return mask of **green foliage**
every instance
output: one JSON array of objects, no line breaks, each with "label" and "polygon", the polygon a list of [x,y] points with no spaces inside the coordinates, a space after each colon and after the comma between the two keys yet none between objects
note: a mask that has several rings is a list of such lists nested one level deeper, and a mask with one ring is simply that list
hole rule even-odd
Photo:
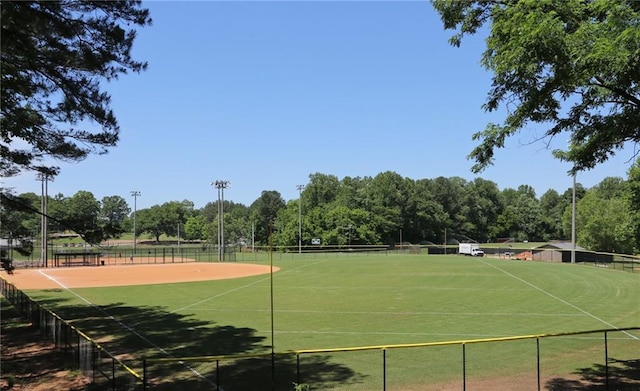
[{"label": "green foliage", "polygon": [[465,203],[468,208],[467,216],[468,222],[466,235],[475,239],[480,242],[485,242],[490,238],[489,233],[489,228],[497,218],[502,206],[500,198],[500,193],[496,183],[479,178],[477,178],[465,185]]},{"label": "green foliage", "polygon": [[632,222],[632,229],[634,233],[634,237],[633,241],[636,253],[640,253],[640,157],[631,168],[628,173],[628,192],[626,196],[628,199],[628,203],[630,210],[630,215]]},{"label": "green foliage", "polygon": [[203,215],[196,215],[188,218],[184,225],[183,237],[187,240],[202,239],[207,237],[207,221]]},{"label": "green foliage", "polygon": [[570,200],[565,200],[556,190],[550,189],[541,196],[540,201],[540,208],[544,226],[543,229],[543,239],[546,241],[563,236],[562,221],[562,217],[565,209],[570,206]]},{"label": "green foliage", "polygon": [[161,235],[176,237],[178,233],[179,227],[185,224],[192,212],[193,204],[186,202],[170,201],[160,205],[156,205],[149,208],[136,211],[136,234],[138,235],[145,232],[151,234],[155,239],[158,243]]},{"label": "green foliage", "polygon": [[339,181],[337,177],[333,175],[329,175],[318,173],[309,175],[309,183],[305,186],[304,193],[304,206],[308,208],[309,207],[319,206],[331,203],[335,200],[339,192]]},{"label": "green foliage", "polygon": [[[97,244],[107,239],[117,237],[124,231],[123,227],[129,210],[125,200],[118,196],[105,197],[102,202],[97,201],[91,192],[85,191],[79,191],[71,197],[65,197],[60,194],[47,200],[48,208],[48,224],[51,232],[59,232],[72,231],[78,234],[88,243]],[[32,252],[34,238],[40,233],[42,210],[40,197],[31,192],[17,196],[2,192],[2,201],[0,208],[0,236],[18,238],[21,244],[16,250],[26,255]]]},{"label": "green foliage", "polygon": [[[4,176],[12,175],[24,169],[32,169],[51,174],[57,172],[57,167],[36,166],[46,157],[70,161],[80,161],[92,152],[103,153],[118,142],[119,125],[110,107],[110,95],[102,90],[102,82],[118,78],[122,74],[144,70],[148,64],[133,60],[130,53],[136,34],[132,27],[152,24],[148,10],[140,7],[141,2],[130,0],[114,2],[40,1],[4,1],[0,3],[2,23],[1,29],[2,73],[0,92],[1,101],[0,134],[3,142],[0,148],[0,173]],[[30,148],[21,147],[24,141]]]},{"label": "green foliage", "polygon": [[255,238],[256,242],[265,245],[269,244],[269,239],[270,235],[276,227],[276,218],[280,210],[284,208],[286,204],[280,193],[277,191],[273,190],[271,191],[263,191],[258,199],[250,206],[252,223],[255,224]]},{"label": "green foliage", "polygon": [[16,196],[6,195],[2,193],[2,202],[0,202],[0,236],[5,237],[9,236],[18,238],[27,237],[33,237],[39,230],[40,216],[32,212],[40,208],[40,197],[33,193],[26,193]]},{"label": "green foliage", "polygon": [[[554,190],[547,191],[538,199],[534,189],[527,185],[499,190],[496,183],[479,178],[469,181],[459,177],[412,180],[391,172],[384,172],[372,178],[346,178],[336,181],[333,176],[314,174],[310,177],[314,183],[302,190],[301,199],[285,202],[278,191],[266,191],[249,207],[226,200],[224,204],[224,238],[227,245],[250,245],[254,229],[257,245],[269,245],[269,230],[275,246],[297,247],[300,222],[303,247],[312,246],[312,239],[319,238],[323,245],[342,247],[365,245],[394,244],[401,240],[415,244],[427,242],[443,243],[445,230],[450,243],[460,240],[494,241],[498,238],[512,237],[519,241],[540,242],[551,240],[569,240],[571,233],[572,188],[560,194]],[[629,172],[629,179],[607,178],[589,190],[576,183],[576,197],[580,216],[577,227],[579,245],[597,251],[637,252],[640,235],[640,172],[637,162]],[[132,232],[133,215],[125,201],[119,196],[104,197],[99,203],[90,192],[82,191],[69,198],[61,194],[48,198],[51,232],[73,229],[93,244],[126,231]],[[179,229],[181,239],[217,242],[218,222],[218,203],[209,203],[200,209],[194,209],[192,202],[184,200],[168,202],[137,211],[137,235],[147,233],[159,241],[162,235],[177,238]],[[36,236],[40,229],[39,197],[31,192],[2,202],[0,235],[27,238]],[[322,190],[322,186],[333,186],[337,188]],[[18,201],[23,207],[15,207]]]},{"label": "green foliage", "polygon": [[[630,253],[634,252],[634,235],[633,228],[635,224],[629,212],[630,211],[626,198],[603,198],[597,191],[588,192],[577,204],[576,209],[577,243],[586,248],[609,252]],[[570,226],[571,212],[568,208],[564,216],[564,223],[567,230]]]},{"label": "green foliage", "polygon": [[457,30],[450,42],[458,47],[464,35],[473,34],[486,24],[489,31],[486,41],[487,47],[482,57],[482,64],[493,73],[493,82],[484,107],[489,112],[508,105],[509,111],[502,124],[488,124],[485,130],[474,134],[473,139],[481,142],[469,155],[476,163],[472,170],[477,173],[492,163],[495,150],[504,147],[507,138],[535,123],[546,129],[545,138],[570,133],[571,147],[568,151],[554,151],[559,158],[572,162],[574,171],[592,168],[607,159],[628,142],[640,142],[640,8],[636,0],[598,0],[490,1],[431,0],[440,15],[445,29]]},{"label": "green foliage", "polygon": [[103,225],[106,238],[118,238],[121,234],[125,232],[125,222],[128,218],[128,216],[131,211],[125,199],[119,196],[108,196],[103,198],[100,204],[99,221]]}]

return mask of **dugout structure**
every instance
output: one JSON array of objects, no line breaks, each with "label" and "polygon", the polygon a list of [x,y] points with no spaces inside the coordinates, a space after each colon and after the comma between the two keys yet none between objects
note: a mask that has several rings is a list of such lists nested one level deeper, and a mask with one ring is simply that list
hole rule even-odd
[{"label": "dugout structure", "polygon": [[54,267],[88,266],[98,266],[100,262],[101,253],[92,251],[64,251],[60,252],[54,252]]}]

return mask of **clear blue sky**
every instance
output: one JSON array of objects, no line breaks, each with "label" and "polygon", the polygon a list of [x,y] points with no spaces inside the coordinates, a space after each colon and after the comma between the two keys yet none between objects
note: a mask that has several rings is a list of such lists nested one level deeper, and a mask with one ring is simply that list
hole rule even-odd
[{"label": "clear blue sky", "polygon": [[[447,41],[452,32],[445,30],[429,2],[290,2],[146,2],[155,24],[139,31],[133,57],[150,62],[147,72],[127,75],[105,86],[121,128],[120,143],[105,156],[93,156],[77,164],[60,164],[62,172],[49,187],[49,193],[71,196],[81,189],[92,192],[99,201],[103,196],[122,195],[133,207],[132,189],[143,193],[137,200],[138,210],[169,201],[192,200],[198,209],[218,197],[210,182],[220,179],[229,180],[232,187],[225,192],[225,199],[249,205],[265,190],[277,190],[287,200],[298,198],[297,184],[306,184],[311,173],[363,177],[390,170],[413,179],[459,176],[472,181],[471,162],[465,158],[475,145],[470,136],[490,122],[501,123],[505,112],[487,113],[480,108],[490,87],[490,74],[478,64],[484,45],[484,36],[467,37],[460,49],[450,46]],[[571,186],[568,164],[554,160],[550,151],[566,144],[568,137],[554,139],[549,147],[543,142],[529,144],[543,133],[533,127],[510,139],[506,149],[497,152],[495,165],[478,176],[496,182],[500,189],[527,184],[535,187],[538,197],[551,188],[562,192]],[[627,150],[611,161],[577,177],[585,187],[592,187],[608,176],[626,177],[632,152]],[[2,181],[18,193],[41,191],[32,173]]]}]

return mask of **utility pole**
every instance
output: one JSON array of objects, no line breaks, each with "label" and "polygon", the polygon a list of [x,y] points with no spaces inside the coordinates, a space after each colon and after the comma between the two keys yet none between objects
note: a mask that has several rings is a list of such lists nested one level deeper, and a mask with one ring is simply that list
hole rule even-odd
[{"label": "utility pole", "polygon": [[299,254],[301,254],[302,242],[302,226],[301,222],[302,202],[302,190],[306,187],[303,185],[297,185],[296,187],[299,192],[299,222],[299,241],[298,239]]}]

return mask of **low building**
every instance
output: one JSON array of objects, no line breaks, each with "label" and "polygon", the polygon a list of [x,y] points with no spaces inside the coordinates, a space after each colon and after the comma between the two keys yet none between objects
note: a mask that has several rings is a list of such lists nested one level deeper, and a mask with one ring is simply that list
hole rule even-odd
[{"label": "low building", "polygon": [[[538,261],[565,262],[570,263],[573,246],[572,242],[551,242],[532,249],[532,259]],[[608,254],[595,253],[587,250],[582,247],[576,245],[575,250],[575,262],[613,262],[613,256]]]}]

